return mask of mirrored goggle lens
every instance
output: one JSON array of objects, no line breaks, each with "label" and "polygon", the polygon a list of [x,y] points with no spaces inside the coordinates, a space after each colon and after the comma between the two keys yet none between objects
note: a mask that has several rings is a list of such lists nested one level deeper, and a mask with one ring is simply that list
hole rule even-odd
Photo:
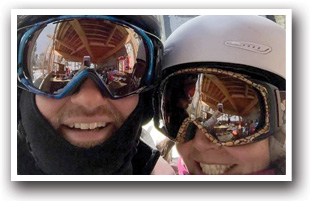
[{"label": "mirrored goggle lens", "polygon": [[141,81],[148,67],[148,53],[147,46],[143,39],[134,29],[105,20],[91,19],[74,19],[63,21],[50,23],[32,34],[25,51],[27,56],[26,67],[23,69],[25,74],[35,88],[49,94],[55,94],[60,93],[68,83],[84,69],[89,69],[96,74],[104,83],[113,96],[120,96],[125,95],[139,89]]},{"label": "mirrored goggle lens", "polygon": [[161,102],[161,112],[164,125],[170,138],[179,142],[185,142],[193,139],[198,129],[202,132],[213,142],[222,145],[228,146],[246,144],[251,142],[261,135],[269,131],[269,120],[267,98],[267,90],[263,87],[247,79],[241,75],[215,69],[209,69],[203,68],[201,69],[182,70],[165,79],[162,85],[163,92]]}]

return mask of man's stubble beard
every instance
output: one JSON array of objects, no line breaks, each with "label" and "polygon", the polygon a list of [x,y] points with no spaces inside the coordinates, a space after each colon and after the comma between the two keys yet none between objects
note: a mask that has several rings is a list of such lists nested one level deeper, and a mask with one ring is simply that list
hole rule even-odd
[{"label": "man's stubble beard", "polygon": [[[89,110],[82,106],[76,106],[68,108],[64,107],[60,110],[59,115],[57,115],[54,121],[50,122],[56,131],[62,136],[70,143],[78,147],[84,148],[88,148],[93,147],[100,144],[104,142],[109,138],[121,127],[125,120],[125,117],[113,106],[115,105],[109,104],[111,105],[107,106],[102,105],[92,110]],[[102,116],[111,120],[108,130],[108,133],[106,137],[102,141],[92,142],[76,142],[71,140],[66,137],[66,134],[62,128],[63,127],[62,123],[67,119],[72,118],[95,117],[99,118]]]}]

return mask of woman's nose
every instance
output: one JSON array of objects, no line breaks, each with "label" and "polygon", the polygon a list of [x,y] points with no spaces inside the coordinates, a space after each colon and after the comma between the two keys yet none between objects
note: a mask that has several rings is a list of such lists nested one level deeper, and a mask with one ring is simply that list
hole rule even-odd
[{"label": "woman's nose", "polygon": [[220,146],[216,144],[211,142],[203,133],[202,131],[198,129],[196,132],[194,139],[192,139],[193,146],[199,151],[203,152],[206,151],[213,149],[214,150],[220,149]]},{"label": "woman's nose", "polygon": [[108,100],[108,97],[104,96],[100,90],[97,86],[91,79],[87,79],[83,84],[79,90],[71,96],[71,102],[74,104],[78,105],[83,106],[86,108],[91,109],[96,108],[101,105],[106,103],[105,102]]}]

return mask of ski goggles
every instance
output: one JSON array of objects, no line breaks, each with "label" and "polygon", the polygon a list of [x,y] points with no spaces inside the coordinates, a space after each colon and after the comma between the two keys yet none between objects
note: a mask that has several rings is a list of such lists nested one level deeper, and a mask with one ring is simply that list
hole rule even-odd
[{"label": "ski goggles", "polygon": [[50,98],[62,98],[73,93],[77,90],[84,80],[88,78],[92,79],[103,92],[113,99],[120,98],[145,91],[154,87],[158,74],[157,64],[158,66],[161,49],[161,42],[157,37],[143,30],[136,26],[114,17],[108,16],[60,16],[26,27],[20,28],[17,32],[22,32],[22,36],[19,42],[18,53],[18,86],[36,94],[43,95]]},{"label": "ski goggles", "polygon": [[[179,70],[165,78],[160,85],[157,100],[155,97],[155,109],[157,109],[155,119],[155,126],[160,130],[168,137],[175,142],[184,143],[193,139],[198,129],[212,142],[220,146],[234,146],[247,144],[258,141],[270,136],[279,124],[279,120],[280,101],[280,93],[277,88],[269,84],[253,80],[244,75],[228,71],[215,68],[199,67]],[[273,106],[279,105],[277,108]]]}]

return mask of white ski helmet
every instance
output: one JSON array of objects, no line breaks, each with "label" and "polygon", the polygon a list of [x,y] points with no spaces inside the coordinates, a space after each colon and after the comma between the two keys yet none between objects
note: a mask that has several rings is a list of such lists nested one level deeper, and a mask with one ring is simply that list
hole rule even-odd
[{"label": "white ski helmet", "polygon": [[285,41],[285,30],[279,25],[268,19],[261,16],[247,15],[236,15],[232,16],[226,15],[221,16],[199,16],[182,25],[172,33],[165,43],[164,48],[163,70],[182,64],[206,62],[216,62],[232,64],[241,64],[240,68],[246,68],[247,72],[252,67],[264,74],[271,73],[269,80],[276,86],[285,90],[285,76],[286,78],[285,65],[286,60],[285,57],[286,50]]}]

